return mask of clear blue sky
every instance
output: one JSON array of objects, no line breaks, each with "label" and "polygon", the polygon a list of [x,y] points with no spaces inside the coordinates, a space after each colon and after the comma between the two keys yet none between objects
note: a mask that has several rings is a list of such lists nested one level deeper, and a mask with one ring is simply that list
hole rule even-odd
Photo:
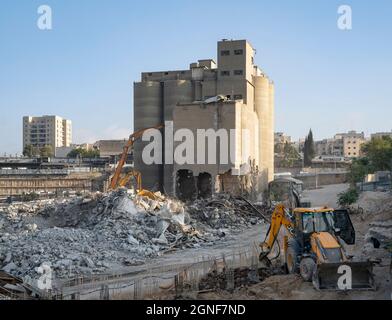
[{"label": "clear blue sky", "polygon": [[[0,0],[0,154],[22,152],[22,115],[56,114],[73,120],[74,142],[93,142],[97,139],[126,137],[132,129],[133,98],[132,83],[140,78],[140,72],[188,68],[190,62],[204,58],[216,58],[216,42],[223,38],[248,39],[257,50],[256,62],[276,83],[276,131],[283,131],[297,139],[304,136],[311,126],[316,139],[332,136],[336,132],[353,129],[367,132],[392,130],[392,38],[392,1],[330,0],[243,1],[169,0],[162,1],[100,0]],[[350,4],[353,11],[353,30],[343,32],[337,28],[337,7],[342,4]],[[49,4],[53,11],[53,31],[41,31],[36,26],[38,5]]]}]

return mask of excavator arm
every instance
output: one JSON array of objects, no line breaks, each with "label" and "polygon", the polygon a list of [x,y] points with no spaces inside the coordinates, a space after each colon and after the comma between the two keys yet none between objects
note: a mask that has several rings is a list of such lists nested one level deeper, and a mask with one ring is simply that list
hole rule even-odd
[{"label": "excavator arm", "polygon": [[135,141],[142,137],[145,131],[149,130],[150,129],[159,129],[163,128],[163,125],[157,125],[157,126],[141,129],[131,134],[125,146],[124,146],[122,154],[113,176],[111,180],[110,187],[111,190],[116,189],[119,185],[121,172],[126,162],[127,156],[130,150],[132,150],[133,145]]},{"label": "excavator arm", "polygon": [[263,243],[260,244],[261,250],[260,261],[267,259],[267,255],[269,254],[273,247],[277,239],[280,230],[282,225],[288,230],[291,235],[294,235],[294,225],[292,221],[286,216],[286,207],[282,204],[278,204],[275,208],[272,214],[270,226],[265,239]]}]

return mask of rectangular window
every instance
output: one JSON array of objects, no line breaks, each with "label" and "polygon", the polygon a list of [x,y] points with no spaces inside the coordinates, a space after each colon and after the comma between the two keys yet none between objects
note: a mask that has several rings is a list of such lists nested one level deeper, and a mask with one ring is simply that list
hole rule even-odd
[{"label": "rectangular window", "polygon": [[221,71],[221,76],[230,76],[230,71]]},{"label": "rectangular window", "polygon": [[222,50],[221,52],[221,56],[229,56],[230,55],[230,51],[228,50]]},{"label": "rectangular window", "polygon": [[234,75],[243,75],[243,70],[234,70]]},{"label": "rectangular window", "polygon": [[242,55],[243,54],[243,50],[241,49],[236,49],[238,50],[234,50],[234,54],[237,55]]}]

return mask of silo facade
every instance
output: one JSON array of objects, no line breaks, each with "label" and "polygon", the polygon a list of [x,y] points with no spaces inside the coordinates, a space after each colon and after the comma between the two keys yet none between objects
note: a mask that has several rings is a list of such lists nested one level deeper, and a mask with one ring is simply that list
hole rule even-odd
[{"label": "silo facade", "polygon": [[274,96],[275,98],[275,89],[274,84],[271,80],[269,87],[269,105],[269,116],[268,120],[269,124],[269,135],[268,142],[269,140],[268,148],[270,151],[269,155],[268,168],[269,168],[268,175],[268,181],[272,181],[274,178],[274,139],[275,125],[274,127],[275,122],[274,121],[275,117],[274,113],[275,107]]},{"label": "silo facade", "polygon": [[[178,103],[188,103],[193,101],[193,94],[194,90],[192,80],[171,80],[164,82],[163,100],[164,106],[164,121],[173,121],[173,111],[175,107]],[[162,182],[165,193],[169,194],[173,194],[175,190],[174,185],[175,180],[175,176],[173,164],[164,164],[164,170],[162,176],[163,181]],[[164,145],[164,152],[170,152],[171,148],[170,146]]]},{"label": "silo facade", "polygon": [[[163,112],[162,87],[161,82],[149,81],[144,82],[134,83],[134,131],[141,129],[155,126],[161,123]],[[142,182],[143,188],[149,189],[160,188],[158,179],[157,178],[162,170],[162,166],[158,164],[146,165],[142,159],[142,153],[143,149],[149,142],[142,142],[140,138],[134,145],[134,161],[135,169],[141,172],[142,176]]]},{"label": "silo facade", "polygon": [[[273,125],[271,122],[273,119],[271,107],[273,107],[273,102],[271,102],[271,92],[273,95],[273,89],[270,88],[270,80],[265,76],[254,76],[255,94],[255,110],[259,119],[259,169],[261,173],[261,190],[266,190],[269,181],[273,180],[273,165],[271,168],[271,163],[273,164],[274,149],[273,142]],[[272,156],[272,162],[270,161]]]}]

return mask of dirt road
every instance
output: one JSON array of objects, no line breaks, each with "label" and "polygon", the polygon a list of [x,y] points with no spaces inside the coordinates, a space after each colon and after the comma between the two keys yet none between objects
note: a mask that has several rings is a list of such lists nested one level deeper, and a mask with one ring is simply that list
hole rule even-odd
[{"label": "dirt road", "polygon": [[334,208],[337,206],[337,201],[338,197],[337,195],[341,192],[348,189],[349,184],[337,184],[331,185],[324,186],[318,189],[304,190],[303,197],[310,200],[312,206],[328,206]]}]

